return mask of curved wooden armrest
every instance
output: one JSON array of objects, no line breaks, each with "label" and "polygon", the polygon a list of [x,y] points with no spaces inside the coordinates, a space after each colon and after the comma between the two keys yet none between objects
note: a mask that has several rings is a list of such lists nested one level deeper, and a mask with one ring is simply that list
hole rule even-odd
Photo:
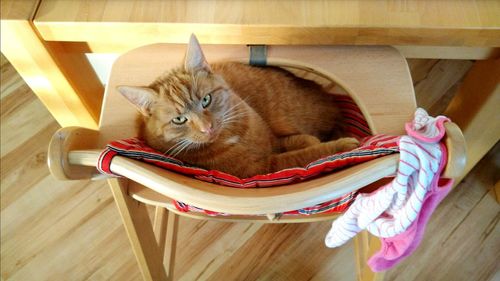
[{"label": "curved wooden armrest", "polygon": [[447,160],[447,164],[443,172],[443,177],[448,178],[458,178],[461,176],[465,169],[467,159],[466,144],[465,139],[459,127],[455,123],[451,122],[444,123],[446,134],[444,140],[444,142],[447,148],[448,159]]},{"label": "curved wooden armrest", "polygon": [[[277,213],[311,206],[337,198],[349,192],[359,189],[384,177],[394,175],[398,166],[399,155],[394,154],[356,165],[309,181],[283,186],[263,188],[238,189],[204,182],[163,169],[135,160],[115,155],[111,164],[111,170],[168,197],[202,208],[214,211],[234,214],[249,215],[254,215],[266,213]],[[92,147],[92,143],[96,143],[97,132],[80,128],[64,128],[57,132],[50,145],[49,164],[52,173],[59,178],[64,179],[80,178],[89,175],[87,170],[78,170],[84,168],[95,169],[101,150],[78,150],[84,147]],[[465,165],[465,143],[461,130],[453,123],[449,122],[445,124],[446,132],[445,142],[448,149],[448,164],[443,174],[444,177],[457,177],[463,172]],[[75,171],[79,173],[67,174]],[[81,172],[87,171],[87,175]]]},{"label": "curved wooden armrest", "polygon": [[[114,157],[110,167],[113,172],[123,175],[132,180],[146,186],[159,193],[169,197],[202,208],[214,211],[234,214],[249,215],[256,215],[266,213],[277,213],[311,206],[337,198],[349,192],[356,190],[382,178],[395,173],[397,167],[398,155],[390,155],[367,162],[309,181],[283,186],[263,188],[255,188],[241,189],[218,185],[204,182],[135,160],[119,156]],[[70,163],[77,165],[95,166],[97,162],[100,151],[94,150],[84,150],[82,151],[70,151],[69,156]]]},{"label": "curved wooden armrest", "polygon": [[60,180],[69,180],[90,179],[95,175],[99,174],[95,168],[95,164],[91,167],[71,164],[68,158],[68,154],[70,151],[77,150],[97,148],[97,144],[99,139],[99,132],[94,130],[78,127],[66,127],[60,129],[53,135],[48,147],[48,166],[50,171],[53,176]]}]

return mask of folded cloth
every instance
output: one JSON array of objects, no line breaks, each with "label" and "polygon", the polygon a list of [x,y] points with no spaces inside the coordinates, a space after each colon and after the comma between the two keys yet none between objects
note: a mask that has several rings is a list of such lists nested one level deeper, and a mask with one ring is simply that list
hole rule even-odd
[{"label": "folded cloth", "polygon": [[382,237],[383,249],[372,258],[369,264],[373,270],[384,270],[396,264],[403,258],[412,253],[418,245],[422,237],[426,222],[437,205],[449,191],[450,182],[442,188],[438,188],[438,179],[446,161],[446,147],[438,142],[445,134],[443,123],[449,120],[441,115],[435,118],[431,117],[422,109],[417,109],[414,120],[406,125],[408,136],[404,136],[399,140],[400,160],[397,173],[390,183],[369,194],[359,194],[354,202],[342,216],[332,223],[332,227],[325,238],[325,244],[329,247],[335,247],[340,246],[357,234],[360,230],[366,229],[375,236]]},{"label": "folded cloth", "polygon": [[423,237],[426,225],[431,215],[440,202],[441,202],[450,191],[454,181],[450,179],[440,179],[437,183],[433,183],[431,190],[424,199],[423,205],[418,217],[406,231],[393,237],[385,238],[381,239],[382,243],[380,251],[376,253],[369,259],[368,264],[373,272],[380,272],[391,268],[413,253],[419,245]]}]

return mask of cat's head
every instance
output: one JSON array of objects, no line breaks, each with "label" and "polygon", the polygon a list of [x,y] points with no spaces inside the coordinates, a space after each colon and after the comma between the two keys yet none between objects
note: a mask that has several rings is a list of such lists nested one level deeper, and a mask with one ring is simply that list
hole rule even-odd
[{"label": "cat's head", "polygon": [[233,95],[229,87],[219,75],[213,73],[205,57],[197,40],[193,34],[188,46],[183,66],[173,70],[159,78],[148,87],[124,86],[118,86],[119,92],[138,109],[144,117],[144,136],[149,143],[155,143],[160,148],[164,148],[168,145],[179,144],[179,148],[186,144],[205,144],[215,142],[225,127],[232,112],[230,99]]}]

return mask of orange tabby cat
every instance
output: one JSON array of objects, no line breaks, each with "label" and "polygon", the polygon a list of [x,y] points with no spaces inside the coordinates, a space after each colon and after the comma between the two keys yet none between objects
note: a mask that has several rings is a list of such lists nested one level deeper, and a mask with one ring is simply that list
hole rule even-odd
[{"label": "orange tabby cat", "polygon": [[187,163],[208,169],[216,169],[243,178],[307,164],[322,157],[357,147],[359,142],[353,138],[332,139],[342,136],[340,114],[331,96],[324,92],[316,83],[299,78],[284,70],[273,67],[254,67],[239,63],[224,63],[208,65],[197,39],[192,35],[186,54],[184,65],[160,77],[147,87],[120,86],[117,90],[142,112],[144,123],[141,134],[149,146],[157,150],[176,157]]}]

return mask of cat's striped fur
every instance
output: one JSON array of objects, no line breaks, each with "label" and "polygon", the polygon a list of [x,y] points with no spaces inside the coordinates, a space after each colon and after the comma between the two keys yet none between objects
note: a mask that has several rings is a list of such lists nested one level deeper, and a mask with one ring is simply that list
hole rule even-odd
[{"label": "cat's striped fur", "polygon": [[137,107],[144,117],[142,136],[151,147],[196,166],[223,171],[243,178],[297,166],[303,166],[312,161],[339,151],[351,149],[357,146],[358,142],[352,138],[331,139],[341,136],[341,122],[340,115],[332,98],[316,83],[299,78],[284,70],[271,67],[259,68],[237,63],[207,64],[196,38],[192,37],[187,52],[184,65],[160,77],[147,87],[119,87],[120,92]]}]

